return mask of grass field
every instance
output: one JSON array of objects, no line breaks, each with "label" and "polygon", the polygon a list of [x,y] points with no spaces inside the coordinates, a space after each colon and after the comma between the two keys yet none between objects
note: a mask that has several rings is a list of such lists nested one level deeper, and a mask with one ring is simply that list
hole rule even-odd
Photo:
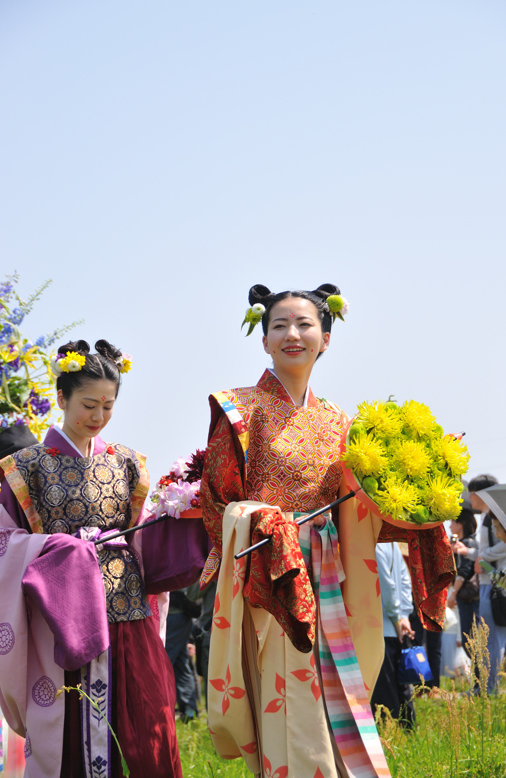
[{"label": "grass field", "polygon": [[[503,677],[501,693],[494,696],[465,694],[469,683],[445,681],[443,688],[421,696],[415,700],[417,723],[414,731],[408,734],[396,722],[387,719],[379,728],[392,778],[506,778],[506,685]],[[205,713],[200,719],[186,724],[177,721],[178,739],[185,778],[203,778],[221,776],[236,778],[251,776],[242,759],[226,761],[216,756],[207,730]],[[479,631],[473,643],[477,665],[480,669],[481,684],[485,689],[488,671],[483,632]]]}]

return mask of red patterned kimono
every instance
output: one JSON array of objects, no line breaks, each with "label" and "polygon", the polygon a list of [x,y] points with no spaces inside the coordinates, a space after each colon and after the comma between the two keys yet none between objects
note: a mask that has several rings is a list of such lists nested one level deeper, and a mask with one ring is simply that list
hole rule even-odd
[{"label": "red patterned kimono", "polygon": [[[286,722],[278,718],[289,744],[282,758],[289,773],[279,768],[279,776],[345,776],[388,775],[387,767],[364,768],[342,759],[327,732],[321,695],[310,685],[320,707],[310,714],[307,706],[313,703],[311,696],[295,690],[290,704],[286,677],[313,678],[318,685],[318,666],[311,649],[315,636],[316,606],[309,570],[302,559],[297,530],[287,514],[312,512],[333,501],[340,492],[342,470],[339,460],[338,445],[347,417],[333,404],[316,399],[309,388],[306,407],[297,407],[275,375],[267,370],[256,386],[215,394],[210,397],[212,417],[209,443],[201,489],[204,521],[215,545],[215,561],[226,544],[230,555],[230,537],[222,537],[224,517],[243,546],[272,534],[273,541],[243,564],[231,568],[229,611],[224,612],[223,592],[216,604],[213,640],[216,644],[228,627],[233,608],[237,611],[237,590],[242,590],[245,611],[238,614],[243,621],[244,655],[236,673],[243,673],[246,694],[234,680],[232,661],[223,670],[222,680],[213,678],[210,666],[210,682],[215,690],[224,691],[221,714],[237,722],[244,713],[244,732],[254,733],[252,742],[242,743],[227,734],[212,733],[217,748],[224,757],[244,756],[251,770],[266,776],[277,774],[269,743],[270,731],[276,732],[276,717],[280,711]],[[339,548],[346,578],[341,586],[348,620],[343,627],[352,640],[367,692],[371,693],[382,661],[383,643],[378,579],[374,549],[376,540],[407,540],[414,565],[414,593],[426,626],[438,629],[443,617],[444,588],[452,578],[453,562],[442,528],[415,533],[385,524],[351,498],[332,516],[339,529]],[[260,672],[263,679],[283,657],[285,673],[274,673],[273,682],[284,704],[264,703],[254,680],[262,656],[266,659],[272,644],[281,637],[285,648],[275,648]],[[246,534],[237,521],[238,511],[225,511],[229,503],[254,501],[263,505],[249,508],[251,531]],[[307,757],[312,748],[304,739],[307,732],[313,740],[318,726],[318,755]],[[296,717],[305,723],[298,729],[285,723]],[[247,724],[246,701],[252,712],[252,723]],[[274,624],[265,620],[274,616]]]}]

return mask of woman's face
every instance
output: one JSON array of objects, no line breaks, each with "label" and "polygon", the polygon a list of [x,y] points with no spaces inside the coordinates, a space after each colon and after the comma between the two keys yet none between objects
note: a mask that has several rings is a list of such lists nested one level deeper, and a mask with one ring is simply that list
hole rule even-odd
[{"label": "woman's face", "polygon": [[463,527],[461,523],[454,520],[451,520],[451,533],[457,535],[460,540],[463,536]]},{"label": "woman's face", "polygon": [[330,333],[323,333],[316,306],[309,300],[298,297],[290,297],[282,300],[274,305],[270,312],[270,316],[267,335],[263,335],[263,343],[265,351],[271,355],[275,368],[292,372],[299,369],[312,368],[319,354],[327,349],[330,341]]},{"label": "woman's face", "polygon": [[506,531],[500,522],[495,518],[494,517],[492,521],[493,523],[494,530],[497,538],[502,541],[506,541]]},{"label": "woman's face", "polygon": [[57,394],[58,405],[64,412],[64,418],[63,431],[72,439],[76,437],[92,438],[99,434],[109,421],[112,415],[114,403],[116,398],[117,387],[114,382],[104,379],[86,382],[83,386],[75,389],[68,400],[64,398],[60,389]]}]

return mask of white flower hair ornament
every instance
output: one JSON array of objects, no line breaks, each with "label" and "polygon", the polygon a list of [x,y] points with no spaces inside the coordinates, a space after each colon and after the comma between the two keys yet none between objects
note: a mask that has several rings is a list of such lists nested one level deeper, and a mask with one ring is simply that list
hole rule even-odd
[{"label": "white flower hair ornament", "polygon": [[248,336],[252,333],[256,325],[261,322],[263,316],[266,310],[265,306],[261,303],[257,303],[247,309],[244,320],[241,326],[241,330],[245,323],[249,323],[248,333],[247,331],[246,336]]},{"label": "white flower hair ornament", "polygon": [[51,370],[54,376],[58,378],[63,372],[78,372],[83,368],[86,362],[86,358],[84,355],[74,351],[63,354],[59,353],[55,356],[51,358],[50,363]]},{"label": "white flower hair ornament", "polygon": [[326,298],[326,303],[330,313],[332,317],[333,322],[338,318],[345,322],[344,316],[345,317],[349,310],[349,302],[345,298],[340,295],[331,295]]}]

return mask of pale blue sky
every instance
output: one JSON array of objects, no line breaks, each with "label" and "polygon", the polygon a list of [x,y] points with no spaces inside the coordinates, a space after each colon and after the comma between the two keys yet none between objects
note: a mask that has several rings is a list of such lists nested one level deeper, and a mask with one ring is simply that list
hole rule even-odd
[{"label": "pale blue sky", "polygon": [[395,395],[399,401],[413,398],[429,404],[447,431],[466,430],[473,474],[489,470],[506,482],[506,414],[504,406],[505,253],[506,6],[502,0],[346,1],[257,0],[229,2],[3,0],[0,6],[0,240],[3,271],[19,270],[25,293],[49,277],[55,282],[24,328],[33,337],[77,317],[87,321],[75,334],[92,341],[104,336],[135,356],[134,370],[127,375],[107,437],[147,452],[153,481],[177,458],[205,444],[208,421],[207,394],[217,389],[254,383],[267,363],[257,330],[248,340],[240,330],[250,284],[263,283],[275,290],[337,283],[352,305],[347,322],[335,324],[332,346],[314,371],[313,389],[353,413],[358,402]]}]

